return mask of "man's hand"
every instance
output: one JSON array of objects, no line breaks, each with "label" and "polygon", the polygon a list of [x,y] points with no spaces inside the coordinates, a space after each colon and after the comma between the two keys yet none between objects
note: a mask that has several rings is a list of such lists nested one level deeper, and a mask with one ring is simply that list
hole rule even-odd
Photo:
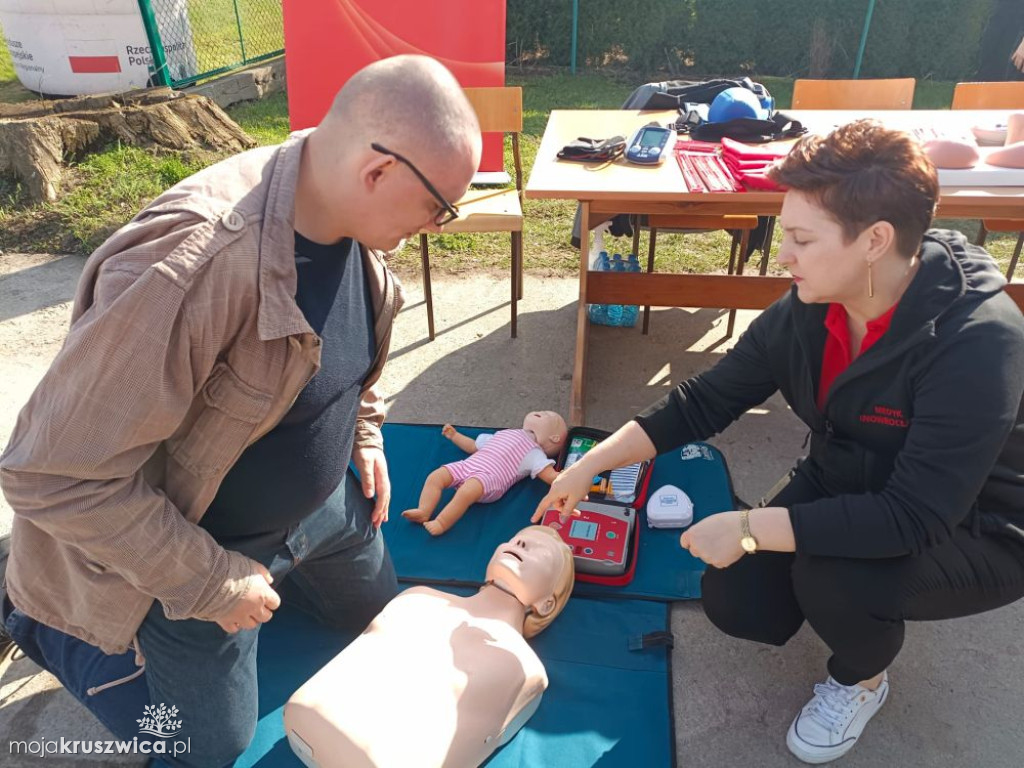
[{"label": "man's hand", "polygon": [[745,554],[740,542],[741,538],[741,525],[738,511],[729,511],[712,515],[694,524],[683,533],[680,539],[680,545],[692,555],[717,568],[725,568],[734,563]]},{"label": "man's hand", "polygon": [[391,495],[391,487],[387,465],[384,453],[381,449],[372,447],[356,447],[353,452],[353,461],[360,478],[363,492],[366,498],[372,499],[376,493],[376,502],[372,514],[372,523],[375,528],[379,528],[382,523],[387,522],[389,506]]},{"label": "man's hand", "polygon": [[226,614],[214,619],[221,628],[230,635],[239,631],[252,629],[272,619],[273,613],[280,605],[280,597],[270,585],[273,579],[269,572],[260,564],[256,564],[257,572],[248,577],[248,586],[243,595]]},{"label": "man's hand", "polygon": [[1011,60],[1018,70],[1024,72],[1024,38],[1022,38],[1021,43],[1011,57]]}]

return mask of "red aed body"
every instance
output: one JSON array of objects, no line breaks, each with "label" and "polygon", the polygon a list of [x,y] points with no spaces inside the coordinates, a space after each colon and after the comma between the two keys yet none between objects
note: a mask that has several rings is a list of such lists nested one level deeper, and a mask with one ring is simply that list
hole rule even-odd
[{"label": "red aed body", "polygon": [[[555,528],[573,551],[577,581],[613,585],[625,585],[632,580],[636,568],[641,526],[637,522],[638,510],[643,508],[652,472],[652,461],[643,461],[621,468],[603,472],[594,477],[587,500],[576,504],[581,516],[562,519],[559,510],[547,510],[541,524]],[[559,471],[572,466],[610,433],[578,425],[570,429],[556,465]]]},{"label": "red aed body", "polygon": [[580,513],[578,517],[562,518],[558,510],[554,509],[546,511],[541,524],[556,529],[561,537],[572,549],[577,573],[601,576],[620,576],[626,572],[631,546],[631,539],[635,528],[636,514],[633,508],[581,502],[577,507]]}]

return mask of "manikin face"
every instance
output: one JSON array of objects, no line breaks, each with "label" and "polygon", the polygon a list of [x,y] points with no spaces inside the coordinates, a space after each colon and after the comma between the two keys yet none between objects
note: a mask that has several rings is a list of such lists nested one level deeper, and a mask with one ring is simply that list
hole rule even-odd
[{"label": "manikin face", "polygon": [[786,193],[779,219],[784,235],[777,256],[779,264],[789,270],[797,287],[798,297],[805,303],[847,302],[865,295],[867,275],[866,245],[870,236],[868,228],[850,243],[845,242],[840,224],[811,198],[795,189]]},{"label": "manikin face", "polygon": [[550,411],[538,411],[527,414],[523,423],[523,429],[527,431],[532,432],[537,442],[548,455],[555,455],[564,441],[567,432],[567,428],[563,418],[557,413]]},{"label": "manikin face", "polygon": [[512,593],[526,606],[537,606],[553,595],[564,575],[565,557],[563,550],[566,546],[561,540],[542,531],[528,528],[520,532],[509,541],[498,546],[487,567],[485,581],[498,583]]}]

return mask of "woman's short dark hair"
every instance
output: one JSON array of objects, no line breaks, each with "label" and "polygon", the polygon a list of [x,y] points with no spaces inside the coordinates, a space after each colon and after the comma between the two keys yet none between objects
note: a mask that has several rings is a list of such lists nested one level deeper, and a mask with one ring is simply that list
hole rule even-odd
[{"label": "woman's short dark hair", "polygon": [[924,232],[930,227],[939,190],[936,170],[919,142],[905,132],[885,128],[876,120],[865,119],[841,126],[826,136],[811,135],[800,140],[789,155],[769,170],[770,178],[783,186],[809,195],[841,225],[845,241],[851,242],[868,226],[878,221],[888,221],[896,231],[898,252],[908,257],[918,252]]}]

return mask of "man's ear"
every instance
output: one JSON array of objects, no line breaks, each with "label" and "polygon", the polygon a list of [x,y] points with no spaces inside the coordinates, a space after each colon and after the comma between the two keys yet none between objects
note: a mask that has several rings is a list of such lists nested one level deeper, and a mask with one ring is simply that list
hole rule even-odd
[{"label": "man's ear", "polygon": [[551,440],[554,444],[558,444],[562,442],[562,435],[558,434],[551,436]]},{"label": "man's ear", "polygon": [[386,155],[376,155],[369,158],[359,169],[359,178],[362,185],[369,191],[373,191],[385,177],[388,171],[397,165],[397,161],[392,156]]},{"label": "man's ear", "polygon": [[549,596],[533,604],[531,607],[533,614],[539,616],[547,616],[554,610],[556,603],[554,595],[549,595]]}]

